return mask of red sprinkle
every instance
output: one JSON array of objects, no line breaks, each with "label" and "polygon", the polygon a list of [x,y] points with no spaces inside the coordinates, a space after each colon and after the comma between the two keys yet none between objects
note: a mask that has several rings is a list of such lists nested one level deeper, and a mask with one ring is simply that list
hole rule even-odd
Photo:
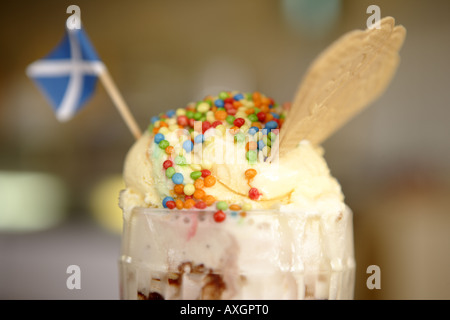
[{"label": "red sprinkle", "polygon": [[218,210],[220,211],[215,212],[213,217],[216,222],[221,222],[225,220],[226,219],[226,215],[222,210]]},{"label": "red sprinkle", "polygon": [[191,199],[194,197],[191,195],[185,195],[185,200]]},{"label": "red sprinkle", "polygon": [[257,188],[251,188],[249,191],[249,198],[253,200],[257,200],[261,194]]},{"label": "red sprinkle", "polygon": [[187,116],[181,115],[183,116],[178,116],[177,121],[178,124],[182,126],[183,126],[183,127],[188,125],[189,119],[188,120]]},{"label": "red sprinkle", "polygon": [[245,120],[242,118],[236,118],[233,123],[235,126],[240,127],[245,124]]},{"label": "red sprinkle", "polygon": [[211,124],[209,121],[203,121],[202,124],[202,133],[206,133],[204,132],[206,131],[210,128],[211,128],[212,125]]},{"label": "red sprinkle", "polygon": [[234,100],[234,98],[232,97],[227,97],[229,98],[225,98],[224,101],[225,104],[230,103],[232,104]]},{"label": "red sprinkle", "polygon": [[221,122],[223,121],[217,120],[212,123],[212,127],[215,128],[219,125],[220,125],[224,124]]},{"label": "red sprinkle", "polygon": [[188,122],[189,126],[193,128],[194,126],[195,119],[194,118],[190,118],[189,120],[188,118]]},{"label": "red sprinkle", "polygon": [[177,206],[176,205],[175,201],[167,201],[166,203],[166,207],[169,209],[173,209]]},{"label": "red sprinkle", "polygon": [[260,122],[264,122],[266,117],[266,114],[265,113],[261,111],[262,112],[257,113],[257,116]]},{"label": "red sprinkle", "polygon": [[173,166],[173,162],[171,160],[167,160],[163,162],[163,168],[166,169]]},{"label": "red sprinkle", "polygon": [[226,111],[227,110],[233,108],[234,108],[234,107],[233,103],[224,103],[224,107]]},{"label": "red sprinkle", "polygon": [[235,115],[237,112],[238,111],[234,108],[229,108],[231,109],[227,109],[227,113],[230,115]]},{"label": "red sprinkle", "polygon": [[[195,205],[194,206],[199,209],[204,209],[208,206],[207,205],[205,202],[201,201],[197,201]],[[166,204],[166,206],[168,202],[170,202],[169,200]]]},{"label": "red sprinkle", "polygon": [[202,177],[204,178],[210,175],[211,175],[211,174],[210,170],[204,169],[202,171],[201,169]]}]

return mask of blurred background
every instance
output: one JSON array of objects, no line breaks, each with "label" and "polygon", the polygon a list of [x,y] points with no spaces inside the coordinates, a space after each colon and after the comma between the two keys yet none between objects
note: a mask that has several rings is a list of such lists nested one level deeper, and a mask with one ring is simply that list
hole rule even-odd
[{"label": "blurred background", "polygon": [[[449,1],[393,0],[389,1],[335,0],[285,0],[209,1],[205,0],[131,1],[54,1],[44,2],[16,1],[3,4],[0,16],[0,299],[117,299],[119,295],[118,259],[120,247],[121,213],[117,206],[124,158],[134,139],[101,85],[86,106],[68,123],[59,123],[45,98],[25,73],[26,66],[53,50],[63,36],[68,6],[74,3],[81,8],[81,18],[88,35],[142,128],[148,125],[150,117],[164,110],[182,107],[188,102],[228,89],[263,92],[280,102],[291,100],[309,64],[329,44],[347,31],[366,28],[367,7],[373,3],[380,7],[382,16],[392,16],[408,30],[398,72],[385,94],[324,143],[325,155],[332,173],[341,183],[347,202],[354,212],[355,247],[357,264],[355,299],[450,299],[450,82]],[[81,290],[70,290],[66,288],[67,267],[73,263],[81,267]],[[368,265],[378,265],[381,270],[381,289],[369,290],[366,285]]]}]

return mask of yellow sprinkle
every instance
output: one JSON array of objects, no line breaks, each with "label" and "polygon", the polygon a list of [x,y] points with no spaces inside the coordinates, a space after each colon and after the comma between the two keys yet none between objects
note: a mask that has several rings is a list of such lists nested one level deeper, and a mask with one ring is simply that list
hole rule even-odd
[{"label": "yellow sprinkle", "polygon": [[206,120],[212,123],[213,121],[214,123],[215,119],[214,112],[212,111],[208,111],[206,114]]},{"label": "yellow sprinkle", "polygon": [[169,126],[172,125],[176,124],[177,122],[178,121],[174,118],[169,118],[171,119],[167,119],[166,122]]},{"label": "yellow sprinkle", "polygon": [[264,146],[262,150],[264,156],[266,157],[270,155],[270,152],[271,148],[267,146]]},{"label": "yellow sprinkle", "polygon": [[154,122],[154,127],[160,127],[160,121],[158,120]]},{"label": "yellow sprinkle", "polygon": [[212,163],[210,161],[206,160],[204,160],[201,165],[203,169],[207,169],[208,170],[212,168]]},{"label": "yellow sprinkle", "polygon": [[177,124],[171,124],[173,125],[169,125],[169,130],[171,131],[175,131],[180,128],[178,126]]},{"label": "yellow sprinkle", "polygon": [[248,115],[244,112],[237,112],[235,116],[235,118],[244,118],[244,120],[247,116]]},{"label": "yellow sprinkle", "polygon": [[185,185],[183,190],[186,195],[193,195],[195,191],[195,186],[192,184],[187,184]]},{"label": "yellow sprinkle", "polygon": [[197,107],[197,111],[200,112],[204,113],[208,111],[209,111],[210,107],[209,103],[205,102],[201,102]]},{"label": "yellow sprinkle", "polygon": [[164,135],[168,134],[170,132],[168,128],[166,127],[162,127],[159,129],[159,133],[163,134]]},{"label": "yellow sprinkle", "polygon": [[242,210],[247,211],[251,210],[252,208],[252,204],[250,203],[244,203],[242,207]]},{"label": "yellow sprinkle", "polygon": [[241,125],[240,130],[241,132],[246,133],[250,127],[248,124],[246,124],[242,126]]},{"label": "yellow sprinkle", "polygon": [[201,170],[201,166],[198,164],[191,164],[190,166],[193,171],[199,171]]},{"label": "yellow sprinkle", "polygon": [[220,133],[221,137],[222,136],[224,135],[226,131],[226,127],[223,125],[220,125],[216,126],[217,133]]},{"label": "yellow sprinkle", "polygon": [[179,108],[176,110],[176,114],[177,116],[181,116],[186,114],[186,110],[183,108]]},{"label": "yellow sprinkle", "polygon": [[191,139],[195,139],[196,136],[199,135],[199,132],[195,131],[192,131],[191,134]]},{"label": "yellow sprinkle", "polygon": [[261,140],[263,136],[263,133],[260,131],[258,131],[255,135],[256,141]]}]

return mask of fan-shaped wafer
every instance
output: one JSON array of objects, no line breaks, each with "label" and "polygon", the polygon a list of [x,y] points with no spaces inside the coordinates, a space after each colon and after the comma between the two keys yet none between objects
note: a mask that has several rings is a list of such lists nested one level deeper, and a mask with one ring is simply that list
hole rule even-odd
[{"label": "fan-shaped wafer", "polygon": [[335,42],[314,61],[300,85],[280,134],[280,157],[298,144],[301,140],[306,139],[315,144],[320,144],[348,121],[358,112],[367,106],[382,94],[395,74],[399,61],[398,53],[404,41],[406,30],[401,26],[396,26],[393,17],[386,17],[380,21],[380,29],[359,30],[348,33]]}]

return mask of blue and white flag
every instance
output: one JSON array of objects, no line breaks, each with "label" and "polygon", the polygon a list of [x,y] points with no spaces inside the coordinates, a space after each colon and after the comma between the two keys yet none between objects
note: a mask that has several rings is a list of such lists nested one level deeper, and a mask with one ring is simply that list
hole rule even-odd
[{"label": "blue and white flag", "polygon": [[105,66],[100,60],[83,29],[67,29],[64,37],[60,44],[48,55],[42,59],[30,64],[27,69],[27,75],[34,80],[37,85],[43,92],[53,107],[58,121],[66,121],[71,119],[83,106],[95,91],[98,76],[105,70]]}]

